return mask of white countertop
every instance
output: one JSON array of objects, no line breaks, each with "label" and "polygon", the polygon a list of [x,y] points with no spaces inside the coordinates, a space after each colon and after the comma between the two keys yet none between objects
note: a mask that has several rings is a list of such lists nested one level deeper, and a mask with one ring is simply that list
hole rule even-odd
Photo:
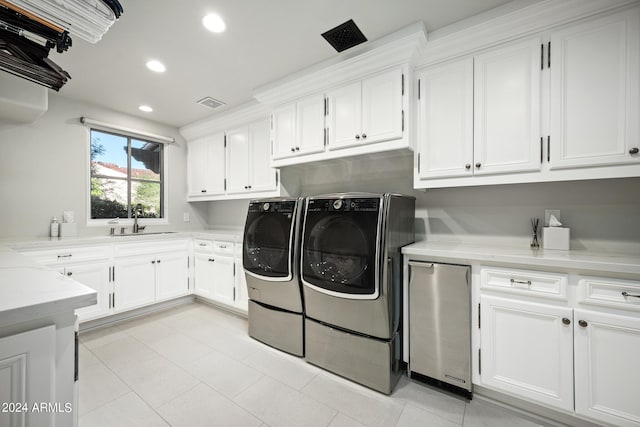
[{"label": "white countertop", "polygon": [[78,308],[94,304],[98,301],[96,291],[33,261],[27,257],[0,246],[0,328],[6,326],[44,317],[58,313],[71,312]]},{"label": "white countertop", "polygon": [[55,238],[44,237],[40,238],[10,238],[0,240],[0,245],[4,245],[10,248],[21,250],[51,248],[67,246],[87,246],[99,244],[114,243],[127,243],[144,241],[189,238],[213,239],[241,241],[243,236],[243,229],[204,229],[204,230],[172,232],[142,232],[138,234],[114,235],[86,236]]},{"label": "white countertop", "polygon": [[470,243],[420,241],[402,248],[402,254],[453,260],[457,262],[478,262],[529,265],[537,267],[558,268],[572,270],[635,275],[640,279],[640,254],[626,254],[610,252],[596,252],[585,250],[572,250],[566,251],[537,249],[491,245],[482,245]]}]

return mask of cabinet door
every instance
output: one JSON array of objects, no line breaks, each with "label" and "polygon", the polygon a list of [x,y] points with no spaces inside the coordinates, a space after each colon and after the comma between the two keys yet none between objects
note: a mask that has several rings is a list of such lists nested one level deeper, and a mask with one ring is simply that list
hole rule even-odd
[{"label": "cabinet door", "polygon": [[214,257],[210,254],[196,253],[194,257],[194,282],[195,280],[194,289],[196,294],[210,299],[213,291],[214,271]]},{"label": "cabinet door", "polygon": [[[9,403],[26,404],[26,408],[19,406],[17,410],[7,407],[0,411],[0,426],[46,426],[61,425],[55,422],[55,411],[31,411],[33,405],[43,402],[55,402],[56,376],[56,327],[51,325],[25,332],[0,338],[0,403],[5,404]],[[65,381],[62,377],[57,381]]]},{"label": "cabinet door", "polygon": [[155,298],[155,272],[156,260],[154,256],[149,255],[122,259],[116,259],[114,272],[115,280],[114,284],[115,300],[115,310],[120,311],[148,304],[154,302]]},{"label": "cabinet door", "polygon": [[328,145],[329,149],[338,149],[361,144],[362,103],[361,84],[362,83],[358,82],[353,84],[336,89],[327,93],[328,103]]},{"label": "cabinet door", "polygon": [[249,155],[246,167],[249,168],[249,187],[247,191],[251,192],[272,191],[276,190],[276,170],[270,167],[270,137],[269,120],[263,120],[251,124],[248,129],[249,141]]},{"label": "cabinet door", "polygon": [[638,400],[637,387],[640,382],[640,371],[637,366],[640,353],[640,318],[614,315],[581,310],[575,310],[574,334],[575,338],[575,413],[610,424],[620,426],[640,425],[640,405]]},{"label": "cabinet door", "polygon": [[224,194],[225,190],[224,186],[225,174],[225,134],[222,132],[209,137],[207,157],[207,171],[206,194],[211,195],[217,195]]},{"label": "cabinet door", "polygon": [[188,294],[188,256],[186,252],[177,252],[164,254],[157,256],[156,269],[156,300],[162,300],[176,297]]},{"label": "cabinet door", "polygon": [[540,117],[541,38],[536,38],[490,51],[474,57],[474,162],[473,167],[475,175],[532,171],[540,170],[542,164]]},{"label": "cabinet door", "polygon": [[362,143],[370,143],[402,138],[404,125],[402,100],[403,96],[403,77],[401,69],[395,69],[362,81],[362,128],[361,139]]},{"label": "cabinet door", "polygon": [[249,171],[249,130],[247,126],[238,128],[227,131],[226,169],[227,171],[227,193],[244,193],[249,191],[248,187],[250,182]]},{"label": "cabinet door", "polygon": [[235,296],[235,306],[240,309],[247,311],[248,309],[248,295],[246,279],[245,273],[243,269],[242,260],[235,260],[235,285],[236,289]]},{"label": "cabinet door", "polygon": [[640,154],[631,154],[630,149],[639,148],[640,125],[638,64],[640,52],[639,9],[633,9],[553,32],[551,38],[551,65],[550,124],[551,140],[550,167],[554,169],[601,165],[608,165],[632,163],[640,164]]},{"label": "cabinet door", "polygon": [[469,58],[428,69],[419,74],[420,87],[418,119],[418,169],[420,178],[440,178],[472,175],[473,151],[473,59]]},{"label": "cabinet door", "polygon": [[279,159],[293,156],[297,154],[295,150],[296,142],[296,103],[275,108],[272,114],[272,130],[271,139],[273,146],[272,159]]},{"label": "cabinet door", "polygon": [[207,164],[208,158],[208,145],[209,143],[207,138],[202,138],[188,143],[188,173],[189,178],[188,187],[189,187],[188,194],[191,196],[198,196],[206,194],[207,190],[208,172]]},{"label": "cabinet door", "polygon": [[71,278],[93,289],[97,292],[97,304],[75,310],[80,322],[90,319],[109,314],[109,295],[110,291],[109,286],[109,265],[104,262],[96,262],[69,266],[65,268],[65,274]]},{"label": "cabinet door", "polygon": [[569,411],[573,409],[573,347],[572,310],[568,308],[481,295],[481,374],[482,384],[506,393]]},{"label": "cabinet door", "polygon": [[297,104],[296,125],[296,139],[294,146],[296,154],[310,154],[324,151],[325,142],[324,129],[324,114],[325,98],[323,94],[320,94],[301,100]]},{"label": "cabinet door", "polygon": [[234,258],[230,257],[215,256],[213,264],[213,285],[211,298],[229,305],[234,305],[234,292],[235,287],[234,278]]}]

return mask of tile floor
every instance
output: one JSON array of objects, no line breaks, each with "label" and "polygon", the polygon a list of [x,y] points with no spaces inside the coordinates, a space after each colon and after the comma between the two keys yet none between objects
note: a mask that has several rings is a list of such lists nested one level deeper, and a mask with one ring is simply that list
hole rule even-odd
[{"label": "tile floor", "polygon": [[403,378],[391,396],[383,395],[321,370],[296,357],[277,351],[248,337],[246,320],[202,303],[192,303],[109,327],[81,333],[79,399],[80,427],[203,426],[325,426],[336,427],[359,426],[426,426],[441,427],[468,426],[507,427],[532,426],[536,424],[502,408],[476,398],[469,403]]}]

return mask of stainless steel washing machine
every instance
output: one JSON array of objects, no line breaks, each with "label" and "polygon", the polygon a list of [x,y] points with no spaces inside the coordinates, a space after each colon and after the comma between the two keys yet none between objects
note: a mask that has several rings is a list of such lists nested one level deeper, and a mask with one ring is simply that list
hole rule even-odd
[{"label": "stainless steel washing machine", "polygon": [[400,247],[414,242],[415,198],[390,194],[342,193],[307,198],[303,223],[300,269],[305,303],[305,354],[307,361],[384,393],[390,394],[401,374],[401,336],[400,332],[402,271]]},{"label": "stainless steel washing machine", "polygon": [[303,303],[298,271],[300,218],[304,200],[295,198],[251,200],[249,205],[243,238],[243,265],[246,277],[249,300],[248,312],[250,336],[271,346],[298,356],[304,356],[304,336]]}]

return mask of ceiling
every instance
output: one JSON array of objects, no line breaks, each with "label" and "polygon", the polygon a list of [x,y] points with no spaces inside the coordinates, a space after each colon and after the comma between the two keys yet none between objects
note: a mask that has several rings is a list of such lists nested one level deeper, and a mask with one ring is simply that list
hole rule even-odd
[{"label": "ceiling", "polygon": [[[352,18],[369,40],[374,40],[417,21],[424,21],[427,29],[432,31],[508,2],[504,0],[252,0],[159,0],[155,1],[121,0],[125,12],[97,44],[92,44],[75,37],[71,48],[62,55],[52,51],[50,57],[73,77],[59,92],[63,96],[104,106],[122,112],[178,127],[218,113],[251,100],[254,89],[319,62],[337,56],[337,52],[319,35]],[[227,24],[227,31],[220,34],[209,33],[201,24],[202,17],[211,11],[220,14]],[[227,103],[226,107],[214,111],[195,102],[207,95]],[[150,59],[161,60],[168,70],[161,74],[152,73],[144,65]],[[137,109],[142,103],[153,107],[154,112],[144,113]]]}]

